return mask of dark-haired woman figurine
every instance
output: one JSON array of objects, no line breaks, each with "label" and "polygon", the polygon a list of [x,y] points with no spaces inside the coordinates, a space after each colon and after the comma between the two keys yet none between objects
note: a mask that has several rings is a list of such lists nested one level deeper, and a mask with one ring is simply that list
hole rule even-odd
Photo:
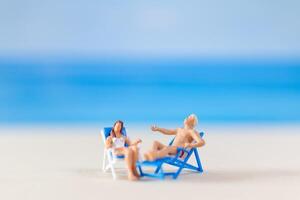
[{"label": "dark-haired woman figurine", "polygon": [[[123,122],[119,120],[117,121],[116,121],[112,128],[110,135],[106,140],[106,148],[112,148],[115,155],[120,156],[120,155],[124,155],[125,156],[125,160],[128,170],[128,179],[131,180],[137,180],[139,179],[139,175],[136,169],[136,162],[138,159],[138,150],[137,145],[142,142],[141,139],[139,139],[133,142],[130,141],[128,137],[127,137],[123,135],[122,136]],[[126,148],[125,144],[129,145]]]}]

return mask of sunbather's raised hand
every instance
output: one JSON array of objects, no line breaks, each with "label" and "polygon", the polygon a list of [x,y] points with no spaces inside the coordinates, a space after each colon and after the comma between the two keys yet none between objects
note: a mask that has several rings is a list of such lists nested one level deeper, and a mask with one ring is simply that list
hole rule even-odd
[{"label": "sunbather's raised hand", "polygon": [[152,131],[159,131],[159,129],[156,125],[152,125],[151,128]]}]

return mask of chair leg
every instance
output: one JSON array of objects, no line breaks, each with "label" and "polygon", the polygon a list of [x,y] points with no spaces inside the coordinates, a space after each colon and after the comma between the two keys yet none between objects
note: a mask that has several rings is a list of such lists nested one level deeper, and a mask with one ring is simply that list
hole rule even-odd
[{"label": "chair leg", "polygon": [[183,166],[179,167],[179,168],[175,174],[173,175],[173,179],[177,179],[177,178],[182,170],[183,168]]},{"label": "chair leg", "polygon": [[144,174],[140,165],[138,167],[140,174],[141,178],[142,176],[143,178]]},{"label": "chair leg", "polygon": [[108,151],[105,152],[106,162],[108,163],[105,168],[105,172],[106,171],[109,169],[110,169],[114,180],[116,180],[117,177],[116,174],[114,166],[114,158],[112,157],[110,152]]},{"label": "chair leg", "polygon": [[111,165],[109,164],[107,164],[105,168],[105,172],[106,172],[111,169]]},{"label": "chair leg", "polygon": [[161,164],[159,165],[158,165],[154,173],[157,174],[160,170],[162,166],[162,164]]},{"label": "chair leg", "polygon": [[114,180],[116,180],[117,176],[116,178],[116,173],[113,165],[110,165],[111,172]]},{"label": "chair leg", "polygon": [[102,171],[105,172],[106,170],[106,162],[107,158],[106,155],[107,157],[106,152],[104,149],[102,164]]},{"label": "chair leg", "polygon": [[165,177],[164,171],[162,167],[161,168],[161,164],[158,172],[160,172],[159,175],[160,173],[159,177],[162,181]]},{"label": "chair leg", "polygon": [[179,175],[187,163],[187,162],[189,159],[192,153],[191,151],[186,157],[182,163],[180,163],[178,167],[179,167],[179,168],[175,174],[174,173],[173,179],[176,179]]},{"label": "chair leg", "polygon": [[195,155],[197,164],[198,166],[198,171],[203,172],[203,170],[200,158],[197,150],[194,150]]}]

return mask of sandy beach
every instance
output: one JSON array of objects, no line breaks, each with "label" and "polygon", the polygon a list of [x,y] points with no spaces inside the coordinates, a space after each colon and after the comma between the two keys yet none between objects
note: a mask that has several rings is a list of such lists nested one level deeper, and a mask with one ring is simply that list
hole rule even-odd
[{"label": "sandy beach", "polygon": [[[300,199],[300,159],[299,155],[300,149],[300,126],[287,125],[277,126],[272,125],[218,126],[208,125],[205,129],[206,146],[199,150],[204,170],[204,174],[198,174],[188,171],[184,171],[177,180],[167,179],[163,181],[146,178],[142,178],[139,182],[130,182],[126,180],[126,172],[122,166],[118,169],[119,178],[115,182],[109,173],[102,173],[101,168],[103,145],[99,133],[101,128],[90,126],[65,127],[59,126],[46,126],[0,127],[0,199],[7,200],[20,199],[37,200],[70,199],[74,200],[85,199],[121,199],[125,198],[140,199],[185,199],[189,198],[196,199],[228,199],[232,200],[249,199]],[[128,127],[129,134],[132,139],[139,137],[143,140],[142,151],[148,150],[153,140],[161,140],[167,143],[171,137],[151,133],[147,126]]]}]

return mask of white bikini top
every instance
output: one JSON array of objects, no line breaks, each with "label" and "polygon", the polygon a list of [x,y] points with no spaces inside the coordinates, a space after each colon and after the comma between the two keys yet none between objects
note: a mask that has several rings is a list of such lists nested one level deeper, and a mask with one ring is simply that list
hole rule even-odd
[{"label": "white bikini top", "polygon": [[112,138],[113,148],[121,148],[125,146],[125,138],[124,137],[116,138],[118,137],[114,137]]}]

